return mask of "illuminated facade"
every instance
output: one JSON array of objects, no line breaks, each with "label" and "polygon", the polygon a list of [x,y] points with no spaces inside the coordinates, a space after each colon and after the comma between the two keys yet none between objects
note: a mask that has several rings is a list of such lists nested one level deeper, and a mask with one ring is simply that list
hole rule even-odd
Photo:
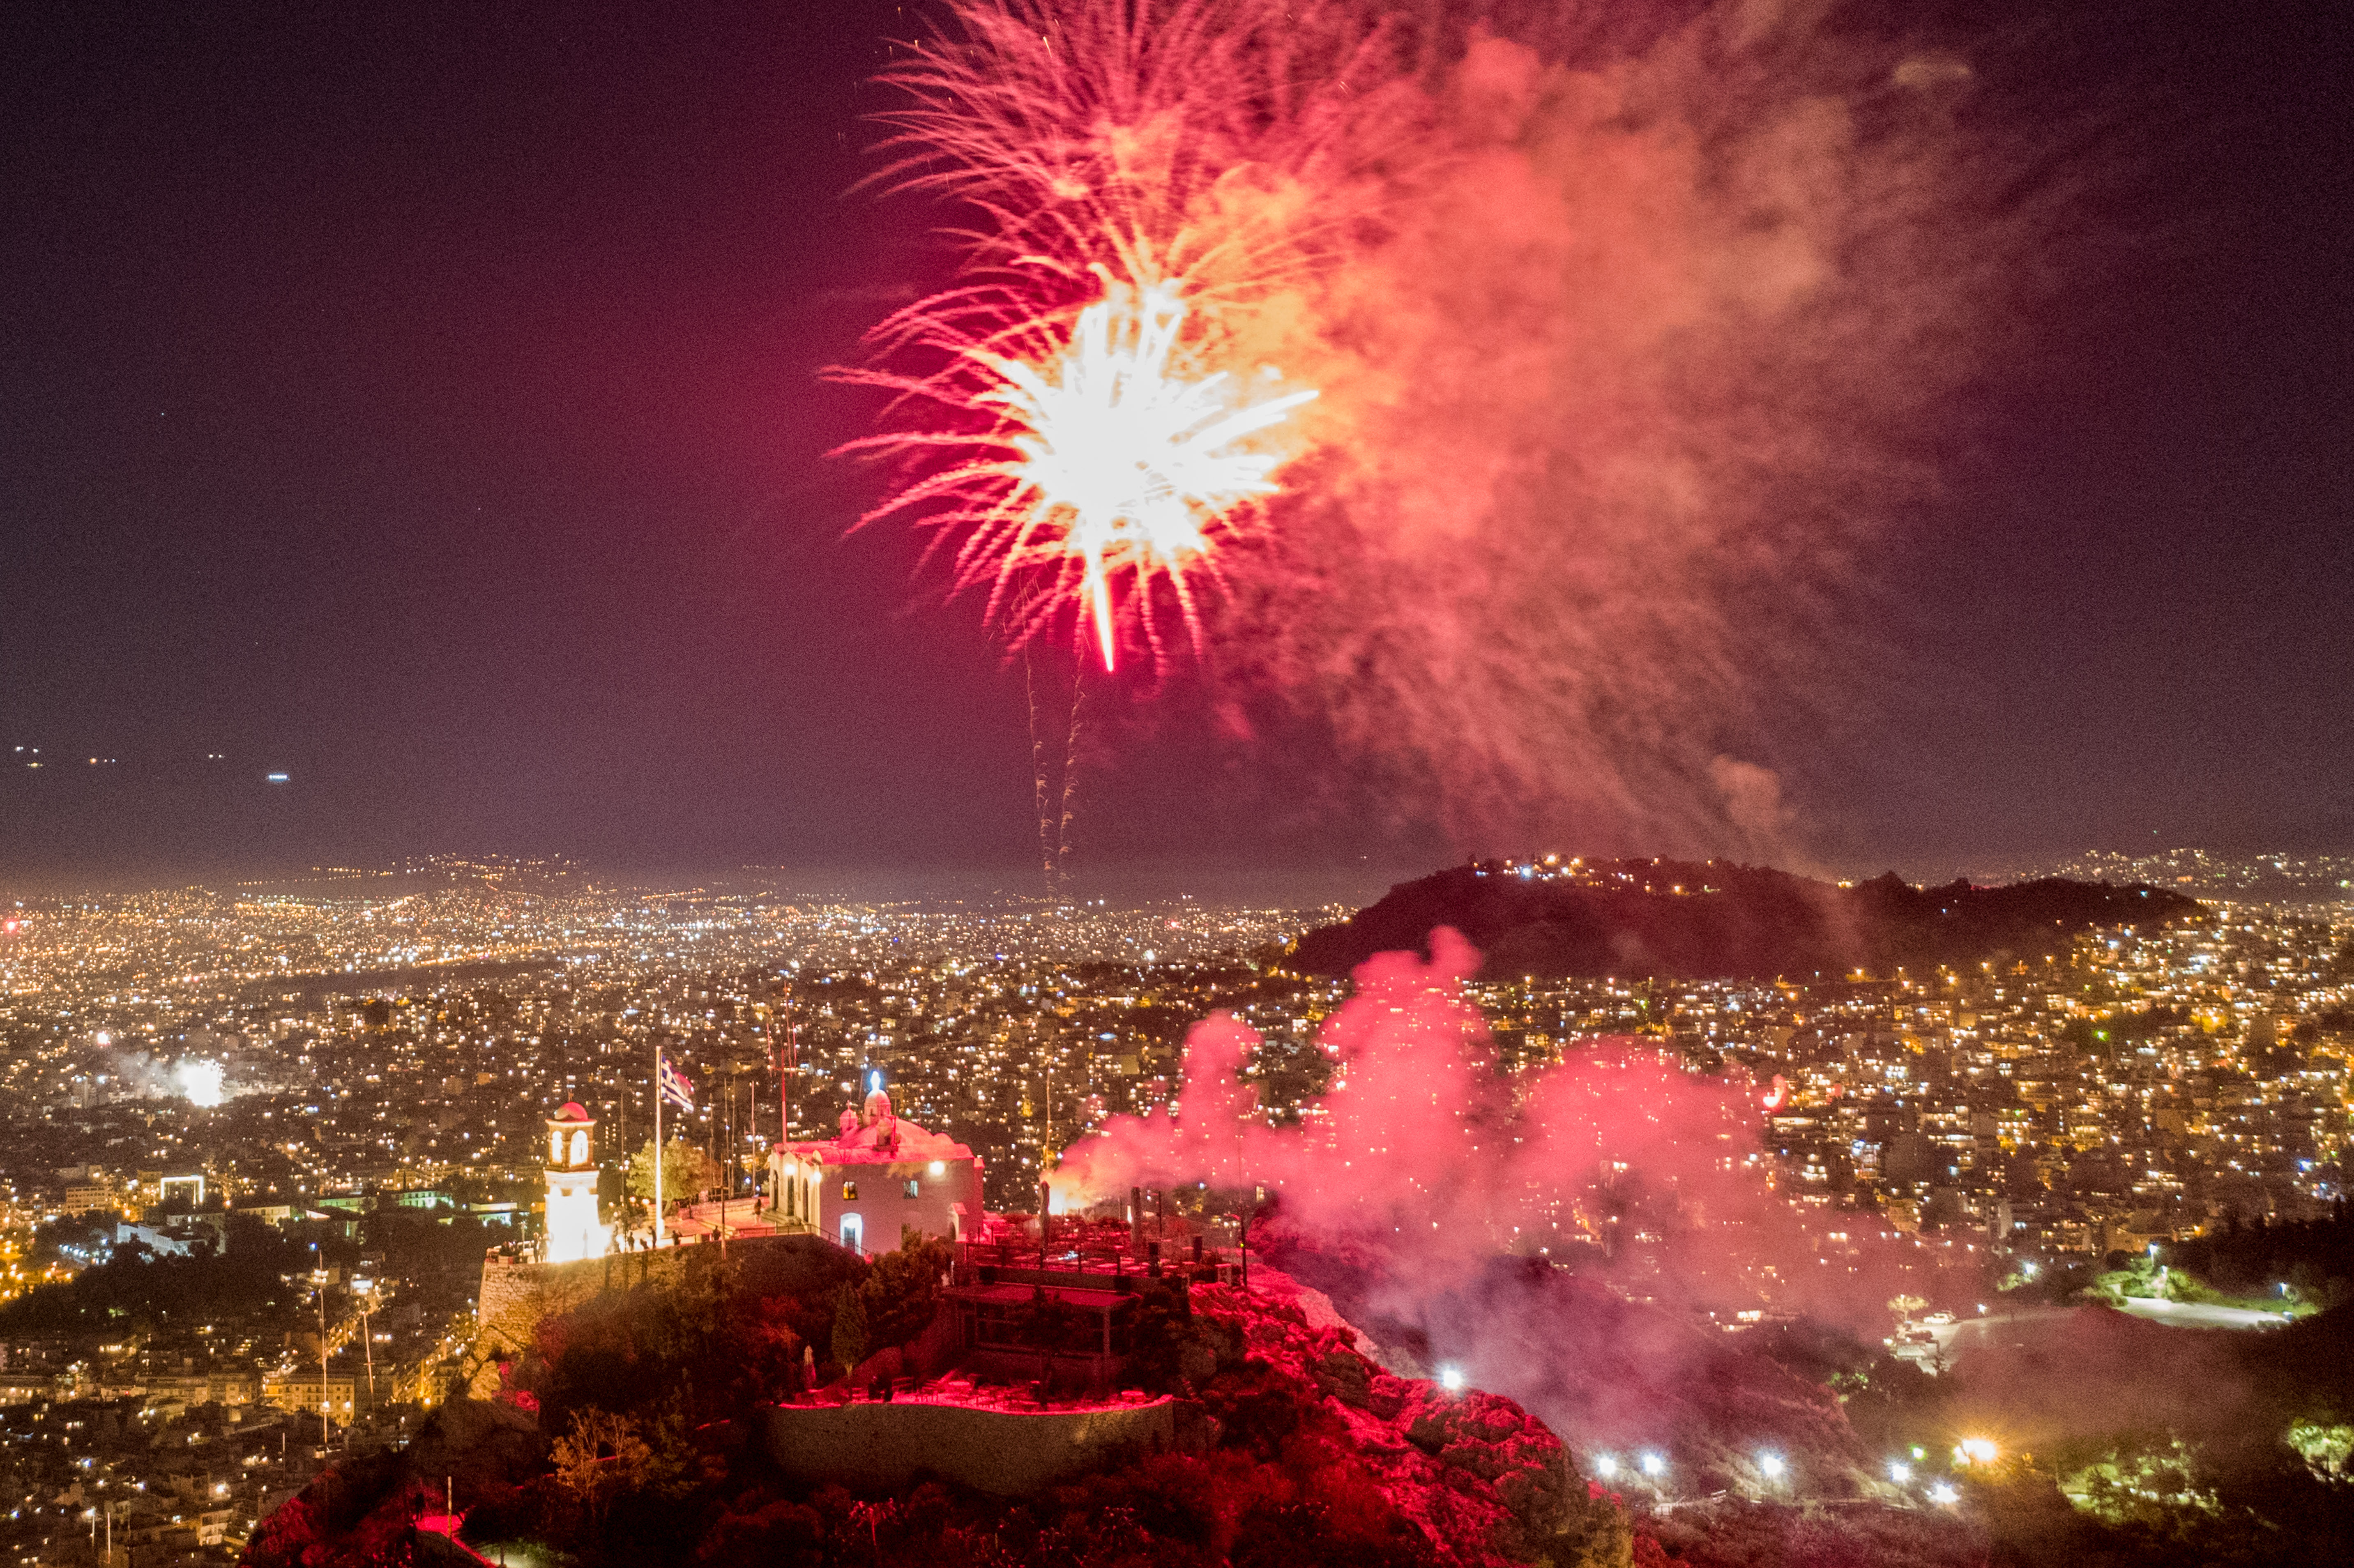
[{"label": "illuminated facade", "polygon": [[547,1122],[548,1138],[546,1145],[544,1257],[546,1262],[567,1262],[602,1255],[607,1248],[607,1230],[600,1219],[593,1139],[594,1119],[578,1102],[566,1102]]},{"label": "illuminated facade", "polygon": [[960,1240],[968,1224],[978,1227],[982,1211],[982,1162],[969,1147],[896,1117],[889,1097],[878,1089],[865,1097],[864,1111],[844,1110],[839,1137],[833,1140],[789,1144],[772,1151],[769,1160],[770,1218],[790,1230],[814,1231],[866,1255],[897,1249],[907,1230]]}]

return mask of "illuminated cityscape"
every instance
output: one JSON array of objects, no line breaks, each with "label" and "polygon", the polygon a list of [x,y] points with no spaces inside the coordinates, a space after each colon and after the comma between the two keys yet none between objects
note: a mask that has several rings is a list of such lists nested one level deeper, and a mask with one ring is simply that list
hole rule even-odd
[{"label": "illuminated cityscape", "polygon": [[[298,1264],[205,1321],[120,1309],[69,1331],[11,1336],[0,1381],[29,1511],[9,1526],[21,1545],[86,1526],[103,1502],[123,1530],[235,1540],[316,1464],[323,1325],[330,1441],[416,1420],[465,1379],[480,1249],[538,1235],[548,1118],[574,1100],[597,1119],[607,1195],[651,1129],[647,1060],[655,1042],[708,1090],[678,1135],[703,1146],[749,1195],[778,1131],[779,1043],[793,1035],[792,1137],[817,1138],[875,1082],[887,1082],[903,1113],[969,1144],[984,1158],[991,1210],[1031,1207],[1041,1165],[1108,1118],[1170,1098],[1185,1032],[1214,1010],[1231,1010],[1266,1039],[1249,1065],[1266,1117],[1287,1121],[1324,1088],[1331,1066],[1309,1042],[1352,988],[1284,971],[1288,939],[1339,912],[1226,908],[1184,902],[1134,908],[811,905],[771,890],[603,888],[567,869],[482,860],[286,890],[198,890],[13,905],[0,959],[5,991],[5,1254],[12,1295],[141,1246],[161,1256],[248,1248]],[[2080,938],[2064,962],[1779,982],[1617,980],[1469,984],[1508,1075],[1618,1036],[1662,1048],[1694,1072],[1777,1078],[1763,1135],[1785,1200],[1871,1231],[2023,1261],[2091,1260],[2240,1224],[2325,1216],[2342,1195],[2354,1033],[2354,902],[2217,903],[2193,923]]]},{"label": "illuminated cityscape", "polygon": [[12,6],[5,17],[0,302],[0,1568],[2210,1568],[2354,1558],[2354,471],[2343,6],[1885,6],[1722,0],[719,0],[694,6]]}]

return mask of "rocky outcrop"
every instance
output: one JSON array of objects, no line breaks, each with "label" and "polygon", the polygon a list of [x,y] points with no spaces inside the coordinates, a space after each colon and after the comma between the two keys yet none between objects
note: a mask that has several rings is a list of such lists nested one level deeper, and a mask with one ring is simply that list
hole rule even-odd
[{"label": "rocky outcrop", "polygon": [[1342,1443],[1372,1473],[1391,1502],[1417,1524],[1443,1556],[1462,1563],[1549,1563],[1564,1568],[1627,1568],[1632,1538],[1622,1509],[1577,1472],[1565,1447],[1550,1430],[1508,1398],[1475,1391],[1449,1393],[1430,1383],[1395,1377],[1358,1351],[1347,1324],[1312,1325],[1298,1306],[1217,1286],[1193,1293],[1199,1364],[1211,1364],[1200,1396],[1234,1441],[1288,1417],[1285,1439],[1320,1436]]}]

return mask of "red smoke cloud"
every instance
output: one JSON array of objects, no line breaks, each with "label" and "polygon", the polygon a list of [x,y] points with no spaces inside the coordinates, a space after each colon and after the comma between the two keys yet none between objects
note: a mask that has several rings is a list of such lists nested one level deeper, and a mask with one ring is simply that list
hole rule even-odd
[{"label": "red smoke cloud", "polygon": [[1458,1267],[1509,1251],[1537,1255],[1588,1243],[1616,1254],[1639,1246],[1633,1235],[1704,1234],[1766,1225],[1781,1209],[1768,1188],[1744,1084],[1691,1073],[1660,1054],[1619,1039],[1511,1078],[1496,1070],[1486,1021],[1460,990],[1479,957],[1456,932],[1439,930],[1427,965],[1412,953],[1381,954],[1357,969],[1355,994],[1324,1022],[1320,1045],[1336,1063],[1332,1086],[1295,1127],[1269,1127],[1242,1071],[1261,1036],[1227,1013],[1200,1022],[1186,1041],[1182,1091],[1145,1116],[1115,1118],[1068,1152],[1055,1183],[1063,1202],[1076,1206],[1123,1198],[1129,1189],[1205,1181],[1229,1188],[1265,1187],[1278,1202],[1285,1224],[1328,1245],[1405,1253],[1430,1264]]},{"label": "red smoke cloud", "polygon": [[[1776,1188],[1776,1165],[1759,1147],[1759,1095],[1744,1075],[1702,1075],[1631,1038],[1589,1041],[1557,1064],[1507,1075],[1497,1068],[1485,1020],[1461,989],[1479,958],[1456,932],[1438,930],[1427,965],[1412,953],[1383,953],[1358,968],[1352,997],[1324,1022],[1319,1045],[1335,1061],[1332,1083],[1296,1127],[1269,1127],[1243,1073],[1261,1037],[1230,1014],[1205,1018],[1188,1036],[1180,1092],[1145,1116],[1114,1118],[1068,1151],[1053,1182],[1066,1208],[1123,1202],[1130,1187],[1264,1188],[1276,1207],[1258,1234],[1387,1334],[1393,1360],[1405,1340],[1461,1366],[1474,1384],[1514,1396],[1575,1442],[1654,1440],[1669,1428],[1723,1425],[1705,1391],[1727,1377],[1738,1341],[1716,1331],[1694,1309],[1802,1311],[1877,1340],[1890,1325],[1884,1302],[1944,1266],[1976,1279],[1978,1260],[1967,1240],[1925,1245],[1882,1230],[1870,1214],[1797,1209]],[[1776,1414],[1753,1432],[1840,1451],[1850,1441],[1833,1406],[1785,1377]]]},{"label": "red smoke cloud", "polygon": [[[1928,1265],[1932,1255],[1862,1213],[1798,1210],[1777,1187],[1781,1172],[1759,1145],[1760,1095],[1744,1075],[1702,1074],[1633,1038],[1587,1041],[1556,1063],[1508,1075],[1497,1067],[1485,1019],[1461,989],[1479,958],[1457,933],[1439,929],[1427,965],[1412,953],[1382,953],[1357,969],[1352,997],[1324,1022],[1319,1045],[1335,1063],[1331,1084],[1295,1126],[1270,1126],[1244,1072],[1262,1037],[1231,1014],[1213,1014],[1188,1035],[1179,1092],[1146,1115],[1114,1117],[1068,1151],[1053,1182],[1065,1207],[1123,1202],[1129,1190],[1205,1182],[1226,1189],[1267,1189],[1282,1227],[1322,1252],[1363,1256],[1394,1279],[1458,1278],[1496,1256],[1515,1254],[1605,1272],[1637,1289],[1723,1310],[1763,1306],[1808,1310],[1884,1332],[1884,1302],[1903,1276]],[[1974,1258],[1967,1238],[1933,1255]]]},{"label": "red smoke cloud", "polygon": [[1861,685],[1861,643],[1846,618],[1898,511],[1925,497],[1958,390],[2001,361],[2031,270],[2018,263],[2052,226],[2056,195],[2018,200],[1999,135],[1978,123],[1977,82],[1963,59],[1834,23],[1826,5],[1722,4],[1638,39],[1558,41],[1536,9],[1465,36],[1391,100],[1388,115],[1412,118],[1416,157],[1384,163],[1373,213],[1288,319],[1297,334],[1268,355],[1325,393],[1305,419],[1322,440],[1298,476],[1256,596],[1237,604],[1218,657],[1334,729],[1346,749],[1378,760],[1398,800],[1437,806],[1468,838],[1615,829],[1639,837],[1787,859],[1791,820],[1772,766],[1774,719],[1840,716]]}]

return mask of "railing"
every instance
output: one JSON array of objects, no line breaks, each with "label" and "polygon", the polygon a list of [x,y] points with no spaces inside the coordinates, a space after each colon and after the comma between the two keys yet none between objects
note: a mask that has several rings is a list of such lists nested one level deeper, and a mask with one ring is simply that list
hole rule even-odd
[{"label": "railing", "polygon": [[1227,1250],[1206,1246],[1196,1237],[1132,1245],[1125,1228],[1110,1235],[1076,1226],[1067,1235],[1059,1226],[1051,1228],[1044,1244],[1034,1237],[1003,1234],[958,1243],[954,1278],[957,1283],[1016,1283],[1127,1290],[1142,1279],[1167,1277],[1204,1282],[1224,1281],[1235,1276],[1240,1261]]}]

